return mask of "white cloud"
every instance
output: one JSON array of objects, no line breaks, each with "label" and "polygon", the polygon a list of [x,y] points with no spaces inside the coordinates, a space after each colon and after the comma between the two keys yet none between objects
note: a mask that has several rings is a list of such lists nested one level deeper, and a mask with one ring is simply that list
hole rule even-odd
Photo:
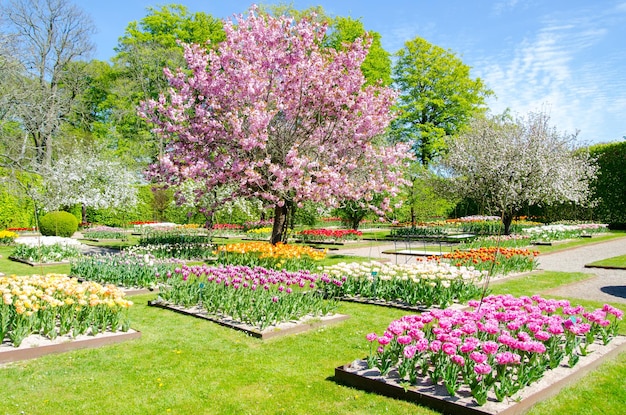
[{"label": "white cloud", "polygon": [[521,41],[516,49],[507,55],[485,59],[478,65],[474,67],[478,74],[496,94],[497,98],[489,102],[492,111],[497,114],[508,108],[522,114],[530,111],[545,110],[551,115],[552,123],[560,130],[570,132],[580,130],[582,141],[604,141],[617,139],[622,136],[605,136],[618,133],[603,130],[604,125],[619,123],[623,126],[626,113],[626,78],[616,68],[623,67],[626,57],[626,53],[619,50],[610,55],[591,57],[596,47],[607,36],[608,30],[603,24],[602,16],[583,16],[577,19],[547,21],[533,37]]}]

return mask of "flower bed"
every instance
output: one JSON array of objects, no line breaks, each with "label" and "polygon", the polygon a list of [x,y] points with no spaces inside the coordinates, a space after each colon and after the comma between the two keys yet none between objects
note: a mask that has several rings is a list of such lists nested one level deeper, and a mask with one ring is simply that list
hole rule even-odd
[{"label": "flower bed", "polygon": [[40,334],[51,339],[70,333],[75,336],[87,333],[95,334],[107,331],[127,331],[130,326],[127,310],[133,303],[124,299],[124,293],[112,285],[106,286],[91,282],[79,283],[77,279],[60,274],[50,274],[43,276],[39,275],[25,276],[0,276],[0,292],[2,299],[0,306],[0,339],[7,337],[13,346],[19,347],[23,340],[32,334]]},{"label": "flower bed", "polygon": [[243,265],[252,267],[257,266],[275,269],[284,269],[293,271],[302,270],[312,270],[316,268],[319,261],[325,258],[327,250],[321,251],[311,247],[279,243],[274,246],[268,242],[249,242],[241,243],[229,244],[218,246],[214,253],[217,257],[216,262],[222,264]]},{"label": "flower bed", "polygon": [[173,244],[180,243],[178,244],[209,243],[211,237],[207,235],[206,230],[193,228],[179,228],[174,227],[170,228],[154,228],[144,229],[138,244],[143,246],[150,245]]},{"label": "flower bed", "polygon": [[86,229],[81,232],[84,238],[89,239],[125,239],[127,235],[125,229],[106,226],[99,226]]},{"label": "flower bed", "polygon": [[421,262],[410,264],[398,265],[375,262],[356,263],[356,262],[323,267],[319,270],[327,275],[321,279],[320,288],[329,298],[355,298],[386,301],[391,303],[398,302],[403,305],[429,307],[435,305],[444,307],[456,300],[465,301],[480,294],[482,290],[478,285],[487,273],[464,267],[455,267],[448,264],[441,264],[434,262]]},{"label": "flower bed", "polygon": [[298,232],[298,236],[305,242],[341,242],[351,240],[356,240],[362,238],[362,232],[357,230],[349,229],[309,229]]},{"label": "flower bed", "polygon": [[531,240],[535,243],[542,242],[549,242],[574,238],[590,235],[596,233],[604,232],[608,229],[606,224],[599,224],[587,223],[585,224],[580,224],[568,225],[562,224],[546,225],[524,229],[523,231],[530,236]]},{"label": "flower bed", "polygon": [[538,251],[531,251],[526,249],[512,248],[482,247],[484,248],[472,249],[463,251],[459,250],[449,253],[445,253],[441,255],[428,257],[426,261],[448,261],[452,264],[458,267],[462,266],[471,267],[483,271],[488,271],[492,276],[501,275],[506,275],[512,272],[520,272],[531,271],[537,268],[536,256],[540,255]]},{"label": "flower bed", "polygon": [[0,231],[0,245],[8,245],[13,244],[15,240],[19,235],[16,233],[12,231],[7,230],[4,230]]},{"label": "flower bed", "polygon": [[174,258],[184,260],[203,260],[211,258],[213,255],[214,245],[209,243],[169,243],[167,244],[139,245],[125,248],[126,252],[137,255],[145,255],[147,254],[159,259]]},{"label": "flower bed", "polygon": [[571,306],[567,300],[544,299],[539,296],[515,298],[509,295],[487,296],[482,303],[470,301],[471,311],[435,310],[418,315],[411,315],[392,322],[381,337],[372,332],[366,337],[370,344],[370,353],[366,360],[368,368],[376,368],[380,376],[388,376],[393,369],[397,374],[400,383],[409,387],[427,379],[431,385],[443,384],[450,396],[455,396],[461,388],[468,390],[477,405],[484,405],[488,399],[500,402],[512,397],[528,385],[541,379],[548,370],[558,368],[565,360],[570,368],[576,365],[581,356],[587,355],[595,343],[608,344],[616,335],[623,312],[609,305],[588,313],[582,306]]},{"label": "flower bed", "polygon": [[212,236],[230,236],[239,235],[244,233],[243,225],[235,224],[231,224],[225,223],[223,224],[213,224],[213,226],[210,230]]},{"label": "flower bed", "polygon": [[530,235],[524,234],[513,234],[509,235],[494,235],[482,236],[475,238],[468,242],[464,242],[459,249],[465,250],[491,247],[496,246],[504,248],[520,248],[528,246],[532,243]]},{"label": "flower bed", "polygon": [[272,233],[272,227],[259,227],[257,228],[253,228],[246,231],[245,233],[248,238],[253,239],[266,240],[270,238]]},{"label": "flower bed", "polygon": [[10,258],[30,265],[52,263],[66,262],[73,258],[76,258],[82,255],[80,250],[77,246],[55,243],[57,244],[43,245],[37,245],[17,244]]},{"label": "flower bed", "polygon": [[319,276],[306,271],[293,272],[272,270],[259,267],[234,266],[218,267],[182,265],[161,285],[158,299],[167,303],[187,308],[200,307],[210,315],[226,317],[255,327],[261,330],[273,325],[292,320],[297,320],[305,316],[324,316],[332,313],[337,306],[335,302],[325,300],[321,294],[315,290]]},{"label": "flower bed", "polygon": [[155,288],[162,279],[171,274],[180,264],[180,260],[157,259],[153,256],[148,254],[140,255],[128,252],[117,254],[83,256],[72,261],[70,271],[71,275],[87,280],[105,284],[112,284],[127,288]]}]

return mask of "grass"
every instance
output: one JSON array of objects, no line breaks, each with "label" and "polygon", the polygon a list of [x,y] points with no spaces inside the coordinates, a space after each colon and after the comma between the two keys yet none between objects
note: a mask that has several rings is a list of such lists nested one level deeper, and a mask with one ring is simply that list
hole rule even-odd
[{"label": "grass", "polygon": [[[224,414],[407,414],[424,415],[438,413],[417,405],[381,396],[338,384],[333,381],[334,368],[365,356],[369,349],[364,335],[372,331],[381,333],[390,321],[407,313],[401,310],[351,303],[342,303],[338,312],[351,315],[350,319],[341,323],[292,336],[262,341],[212,323],[145,305],[154,295],[132,297],[136,304],[131,309],[132,327],[142,332],[141,339],[95,349],[81,350],[0,366],[0,414],[85,414],[187,414],[191,413]],[[626,353],[623,353],[555,396],[534,406],[528,413],[534,415],[561,413],[591,414],[624,413],[626,396],[623,380],[626,376]],[[491,283],[492,292],[530,295],[588,278],[583,273],[535,272],[515,278]],[[0,271],[7,273],[7,267],[13,267],[9,273],[28,274],[42,271],[6,260],[8,247],[0,247]],[[598,302],[571,300],[591,308],[602,307]],[[339,261],[355,259],[331,254],[326,261]],[[613,303],[618,307],[626,312],[626,304]],[[626,334],[626,323],[621,325],[620,334]],[[598,238],[582,242],[596,242]]]},{"label": "grass", "polygon": [[538,272],[537,271],[530,273],[526,273],[518,277],[510,278],[502,280],[491,281],[489,285],[492,294],[511,294],[515,296],[529,295],[529,291],[532,287],[532,294],[540,293],[560,286],[582,281],[594,277],[592,274],[580,273],[572,273],[549,271],[544,271]]},{"label": "grass", "polygon": [[588,265],[594,266],[603,267],[623,268],[626,269],[626,255],[622,255],[594,262]]},{"label": "grass", "polygon": [[626,237],[626,231],[609,231],[609,233],[603,234],[598,235],[591,238],[579,238],[568,242],[551,245],[532,246],[532,249],[536,250],[543,254],[549,253],[562,250],[605,241]]},{"label": "grass", "polygon": [[51,273],[62,273],[67,274],[70,270],[70,264],[54,265],[41,265],[31,266],[17,261],[13,261],[8,258],[14,250],[14,247],[10,246],[0,246],[0,254],[3,258],[0,258],[0,272],[6,275],[10,275],[14,274],[19,275],[44,274]]}]

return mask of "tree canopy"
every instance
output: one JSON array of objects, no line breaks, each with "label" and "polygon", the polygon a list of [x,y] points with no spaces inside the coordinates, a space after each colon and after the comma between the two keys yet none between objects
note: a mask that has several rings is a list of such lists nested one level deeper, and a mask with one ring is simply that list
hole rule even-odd
[{"label": "tree canopy", "polygon": [[398,117],[392,122],[391,137],[397,141],[410,143],[417,159],[425,166],[444,151],[446,147],[445,137],[457,134],[466,126],[472,117],[485,111],[485,98],[492,93],[479,77],[474,79],[470,76],[470,67],[464,64],[453,52],[432,44],[419,36],[405,43],[404,47],[395,54],[397,60],[393,68],[393,82],[400,92],[397,105]]},{"label": "tree canopy", "polygon": [[[241,16],[224,24],[226,39],[216,50],[207,50],[197,45],[187,46],[185,54],[187,69],[175,72],[165,71],[171,85],[170,93],[144,104],[144,116],[156,125],[155,132],[167,139],[166,150],[158,165],[152,168],[152,177],[176,185],[190,179],[204,183],[207,191],[218,185],[236,184],[236,194],[256,197],[275,207],[273,243],[284,239],[286,218],[289,206],[309,201],[335,205],[342,199],[372,200],[376,193],[397,191],[396,185],[402,181],[399,168],[407,150],[407,146],[377,147],[372,140],[384,131],[391,119],[390,107],[395,94],[390,88],[366,86],[360,67],[367,53],[367,46],[359,39],[339,51],[321,46],[325,33],[325,26],[303,19],[297,22],[287,17],[259,16],[253,7],[246,18]],[[388,206],[388,201],[383,201],[382,210]]]},{"label": "tree canopy", "polygon": [[589,196],[589,183],[595,177],[597,169],[585,151],[574,151],[575,135],[562,134],[549,125],[549,117],[543,113],[532,113],[524,118],[511,119],[507,116],[474,118],[467,130],[451,141],[448,153],[442,164],[452,176],[455,189],[459,195],[473,199],[490,213],[501,216],[507,235],[513,218],[525,206],[544,205],[567,201],[583,204]]},{"label": "tree canopy", "polygon": [[4,55],[0,57],[0,63],[8,72],[0,77],[7,78],[11,81],[9,88],[1,91],[4,95],[5,110],[10,113],[10,118],[18,123],[23,131],[27,134],[28,142],[24,142],[23,148],[28,147],[29,151],[22,151],[18,156],[23,159],[33,153],[33,160],[36,165],[50,165],[53,155],[53,144],[59,133],[62,122],[71,111],[76,96],[84,85],[80,80],[82,75],[72,64],[78,60],[87,57],[92,50],[91,36],[95,30],[92,20],[80,9],[66,0],[7,0],[0,3],[0,12],[3,16],[4,27],[0,28],[5,35],[0,50]]}]

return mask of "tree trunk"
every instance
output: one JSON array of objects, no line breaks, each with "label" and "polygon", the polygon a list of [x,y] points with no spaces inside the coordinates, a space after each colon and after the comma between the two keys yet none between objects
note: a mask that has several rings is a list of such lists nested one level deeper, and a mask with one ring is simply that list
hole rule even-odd
[{"label": "tree trunk", "polygon": [[276,205],[274,209],[274,218],[271,238],[270,242],[274,245],[280,242],[286,242],[287,238],[288,218],[291,211],[290,207],[291,203],[286,202],[281,206]]},{"label": "tree trunk", "polygon": [[87,215],[86,206],[87,205],[83,204],[81,205],[82,223],[85,224],[87,223],[87,218],[86,213]]},{"label": "tree trunk", "polygon": [[513,214],[511,213],[504,213],[502,217],[502,220],[504,228],[504,235],[510,235],[510,228],[513,218]]},{"label": "tree trunk", "polygon": [[351,226],[352,230],[357,231],[361,221],[362,217],[353,216],[351,222]]}]

